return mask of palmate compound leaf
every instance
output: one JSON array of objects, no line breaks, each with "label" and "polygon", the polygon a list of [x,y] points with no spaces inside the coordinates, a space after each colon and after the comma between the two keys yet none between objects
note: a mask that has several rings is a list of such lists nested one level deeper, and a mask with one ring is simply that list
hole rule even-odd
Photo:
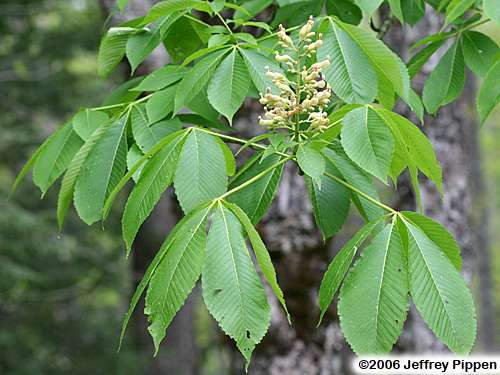
[{"label": "palmate compound leaf", "polygon": [[[132,296],[129,308],[126,313],[123,322],[120,337],[120,348],[122,343],[128,323],[138,303],[141,296],[167,254],[176,246],[177,250],[173,251],[168,259],[177,259],[180,254],[184,253],[192,257],[192,246],[198,249],[199,241],[201,235],[200,231],[204,233],[206,220],[212,208],[212,204],[205,204],[187,215],[174,227],[148,267],[141,281]],[[164,328],[169,324],[163,324],[172,319],[167,316],[160,317],[157,323],[154,322],[159,305],[154,303],[154,297],[158,286],[155,287],[150,298],[151,308],[151,316],[155,329],[150,333],[155,334],[155,340],[159,342],[164,335]],[[180,305],[173,304],[169,307],[175,309],[174,314],[184,301],[182,300]],[[185,291],[189,285],[187,282],[181,290]],[[195,255],[195,262],[198,258]],[[183,299],[179,297],[178,301]],[[181,267],[178,271],[182,271]],[[176,274],[176,278],[180,275]]]},{"label": "palmate compound leaf", "polygon": [[[379,200],[378,193],[373,184],[372,177],[361,169],[352,161],[348,158],[339,142],[334,142],[329,147],[322,150],[322,152],[326,159],[327,163],[332,163],[338,170],[341,174],[344,180],[357,189],[370,196],[375,199]],[[353,192],[351,198],[360,213],[366,221],[372,221],[383,215],[384,211],[379,207],[362,196]]]},{"label": "palmate compound leaf", "polygon": [[159,200],[162,194],[168,187],[172,183],[179,155],[186,137],[186,133],[179,135],[163,148],[146,164],[141,173],[139,178],[126,203],[122,220],[122,230],[127,250],[128,255],[139,228],[151,212]]},{"label": "palmate compound leaf", "polygon": [[346,278],[341,289],[338,308],[342,331],[353,350],[358,354],[373,354],[386,353],[390,351],[401,333],[408,309],[408,276],[404,251],[398,228],[395,220],[380,231],[363,252],[360,258],[355,264]]},{"label": "palmate compound leaf", "polygon": [[226,163],[224,154],[215,137],[202,131],[198,131],[193,128],[183,145],[176,169],[174,180],[174,185],[177,197],[184,212],[187,213],[201,204],[222,195],[227,189]]},{"label": "palmate compound leaf", "polygon": [[268,329],[270,322],[270,309],[263,286],[255,269],[246,245],[242,227],[239,221],[233,213],[219,204],[214,213],[212,225],[209,231],[207,243],[207,257],[202,273],[203,298],[208,309],[225,333],[235,340],[238,348],[248,363],[255,346],[262,340]]},{"label": "palmate compound leaf", "polygon": [[72,122],[70,121],[58,130],[45,142],[41,151],[38,155],[33,168],[33,181],[40,189],[43,195],[48,189],[59,177],[67,168],[74,156],[82,146],[83,142],[73,129]]},{"label": "palmate compound leaf", "polygon": [[319,292],[319,304],[321,313],[318,325],[320,324],[325,314],[350,267],[359,247],[363,242],[374,230],[383,218],[379,218],[364,225],[338,252],[330,264],[322,280]]},{"label": "palmate compound leaf", "polygon": [[471,295],[464,281],[454,266],[438,247],[422,230],[403,218],[408,234],[408,263],[410,290],[411,296],[419,313],[436,335],[440,339],[454,352],[458,354],[465,354],[469,353],[474,343],[476,334],[476,323],[474,303]]},{"label": "palmate compound leaf", "polygon": [[362,107],[353,110],[344,117],[341,135],[341,143],[346,153],[357,165],[386,184],[394,150],[394,140],[391,131],[388,127],[380,118],[373,109],[366,107]]},{"label": "palmate compound leaf", "polygon": [[[253,224],[257,224],[267,211],[273,200],[276,194],[284,166],[280,165],[253,183],[227,197],[228,201],[236,204],[247,214]],[[249,159],[230,183],[230,189],[242,184],[277,163],[281,159],[279,155],[271,155],[261,161],[259,160],[263,153],[258,153]]]},{"label": "palmate compound leaf", "polygon": [[486,75],[482,85],[479,91],[477,99],[477,108],[480,118],[482,125],[489,116],[493,110],[500,102],[500,86],[498,82],[498,78],[500,74],[500,58],[496,62],[490,69]]},{"label": "palmate compound leaf", "polygon": [[334,93],[347,103],[359,103],[364,104],[371,103],[374,99],[377,93],[377,75],[366,55],[350,36],[336,24],[333,20],[328,19],[328,27],[324,35],[323,42],[317,53],[318,62],[329,58],[331,64],[323,70],[326,79],[332,88]]},{"label": "palmate compound leaf", "polygon": [[193,68],[187,73],[177,86],[175,98],[174,113],[177,113],[181,108],[189,103],[207,84],[210,80],[215,70],[220,62],[229,50],[228,48],[220,50],[211,53],[202,58],[201,60],[197,61]]},{"label": "palmate compound leaf", "polygon": [[238,219],[243,226],[252,246],[254,252],[258,263],[264,277],[273,291],[286,313],[289,321],[291,320],[286,305],[283,293],[278,284],[275,270],[268,251],[265,245],[250,219],[240,207],[234,204],[228,202],[224,202],[224,206],[228,208]]},{"label": "palmate compound leaf", "polygon": [[[308,190],[310,200],[312,204],[315,220],[317,225],[321,231],[324,239],[330,238],[341,228],[347,217],[349,210],[351,193],[349,189],[328,177],[324,175],[320,177],[321,179],[321,189],[310,177],[305,176],[306,185]],[[343,178],[339,171],[330,163],[326,163],[326,171],[331,174],[335,175],[340,178]]]},{"label": "palmate compound leaf", "polygon": [[456,99],[462,91],[464,86],[465,80],[464,59],[462,51],[462,45],[460,41],[456,41],[448,50],[428,78],[425,83],[422,96],[424,105],[430,114],[434,114],[440,107],[449,103]]},{"label": "palmate compound leaf", "polygon": [[113,190],[125,173],[126,169],[127,144],[126,133],[126,127],[128,120],[128,114],[116,120],[106,130],[95,142],[82,165],[77,178],[74,190],[74,204],[80,218],[89,225],[101,219],[104,205],[106,199]]},{"label": "palmate compound leaf", "polygon": [[145,312],[150,323],[148,330],[153,338],[155,349],[155,355],[158,351],[160,343],[164,339],[167,328],[175,315],[195,285],[201,273],[205,259],[205,250],[207,246],[205,229],[206,219],[209,209],[203,209],[189,221],[179,230],[178,235],[173,241],[165,255],[158,265],[150,281],[145,301]]},{"label": "palmate compound leaf", "polygon": [[207,93],[209,102],[215,109],[226,117],[231,125],[233,116],[241,106],[248,92],[250,85],[250,78],[244,62],[237,50],[235,48],[220,64],[215,71],[209,84]]}]

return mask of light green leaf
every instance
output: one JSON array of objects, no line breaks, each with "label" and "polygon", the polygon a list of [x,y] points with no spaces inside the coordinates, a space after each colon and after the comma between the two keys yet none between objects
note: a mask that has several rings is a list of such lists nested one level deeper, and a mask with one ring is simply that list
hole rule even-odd
[{"label": "light green leaf", "polygon": [[[244,210],[251,220],[253,224],[257,224],[267,211],[273,200],[276,194],[283,168],[282,165],[277,167],[253,183],[238,191],[230,195],[227,200],[234,203]],[[277,163],[281,158],[277,155],[272,155],[259,162],[262,153],[257,153],[240,169],[234,179],[231,182],[230,189],[240,185]]]},{"label": "light green leaf", "polygon": [[356,4],[369,16],[371,16],[375,11],[380,6],[383,1],[384,0],[355,0]]},{"label": "light green leaf", "polygon": [[463,33],[462,41],[464,57],[466,65],[477,75],[481,77],[485,77],[488,71],[494,63],[500,51],[498,45],[490,38],[484,34],[476,31],[467,31]]},{"label": "light green leaf", "polygon": [[320,287],[319,294],[319,305],[321,310],[321,314],[319,319],[318,326],[321,322],[336,293],[344,279],[356,254],[358,249],[362,244],[365,239],[369,236],[381,221],[382,219],[380,218],[374,221],[369,222],[362,227],[338,252],[330,263],[326,272],[323,277]]},{"label": "light green leaf", "polygon": [[154,71],[144,78],[141,83],[132,89],[134,91],[157,91],[162,89],[175,83],[183,78],[188,70],[188,68],[182,66],[174,65],[167,65],[163,67]]},{"label": "light green leaf", "polygon": [[459,96],[463,89],[465,80],[464,61],[461,44],[458,40],[449,48],[425,83],[423,91],[423,102],[427,110],[430,114],[434,114],[440,107],[453,101]]},{"label": "light green leaf", "polygon": [[224,155],[216,139],[212,136],[204,132],[193,130],[188,136],[183,146],[176,169],[174,180],[175,191],[180,204],[184,212],[187,213],[202,203],[204,203],[221,195],[226,191],[227,187],[226,165]]},{"label": "light green leaf", "polygon": [[188,72],[177,86],[177,89],[175,99],[174,113],[177,113],[181,108],[192,100],[205,86],[210,80],[216,68],[223,57],[227,53],[228,49],[224,49],[209,54],[195,64],[195,66]]},{"label": "light green leaf", "polygon": [[420,131],[418,127],[404,117],[388,110],[377,108],[376,111],[380,117],[391,130],[395,138],[403,145],[402,150],[405,151],[406,162],[409,167],[418,167],[427,177],[433,181],[440,192],[442,192],[442,171],[431,144],[425,135]]},{"label": "light green leaf", "polygon": [[338,26],[330,19],[328,22],[328,28],[324,35],[323,44],[319,49],[317,55],[319,61],[329,59],[331,64],[326,68],[323,71],[327,81],[332,87],[334,93],[347,103],[359,103],[364,104],[371,103],[374,99],[377,93],[377,76],[373,68],[365,54],[357,44],[353,41],[349,35]]},{"label": "light green leaf", "polygon": [[406,69],[402,69],[401,61],[399,57],[393,52],[381,41],[374,35],[366,30],[356,26],[343,23],[339,21],[334,22],[347,33],[358,45],[366,55],[377,72],[378,80],[378,88],[390,89],[398,94],[401,98],[407,98],[409,94],[409,77]]},{"label": "light green leaf", "polygon": [[161,17],[166,16],[178,11],[184,11],[195,6],[204,3],[199,0],[167,0],[165,1],[161,1],[153,6],[149,11],[143,20],[143,24],[146,25],[156,20]]},{"label": "light green leaf", "polygon": [[127,5],[129,1],[130,0],[117,0],[117,4],[119,9],[122,11],[124,10]]},{"label": "light green leaf", "polygon": [[244,63],[238,52],[234,49],[220,64],[215,71],[208,87],[208,99],[210,103],[218,112],[222,114],[228,119],[230,124],[234,115],[241,106],[247,94],[250,84],[250,78]]},{"label": "light green leaf", "polygon": [[127,255],[129,254],[134,240],[139,228],[152,211],[159,200],[162,194],[168,187],[172,183],[178,158],[185,138],[185,135],[179,135],[167,145],[158,152],[144,167],[141,173],[138,181],[131,193],[126,203],[122,221],[122,230],[127,249]]},{"label": "light green leaf", "polygon": [[344,281],[340,294],[338,307],[341,327],[346,339],[352,348],[358,355],[386,353],[391,350],[402,330],[407,315],[408,305],[408,275],[404,250],[396,223],[394,221],[384,228],[364,251]]},{"label": "light green leaf", "polygon": [[[200,235],[199,231],[204,229],[206,220],[212,206],[205,205],[185,216],[173,229],[149,265],[141,281],[132,296],[129,308],[126,313],[123,322],[120,337],[120,347],[121,347],[126,329],[133,312],[140,298],[163,259],[173,246],[176,246],[178,251],[184,247],[186,252],[187,248],[195,244],[194,240],[199,239]],[[159,338],[159,333],[157,338]]]},{"label": "light green leaf", "polygon": [[498,2],[495,0],[483,0],[483,9],[486,16],[493,20],[495,22],[499,25],[500,25],[500,7],[498,6]]},{"label": "light green leaf", "polygon": [[260,93],[265,93],[268,87],[273,93],[277,94],[279,91],[270,78],[266,74],[268,66],[270,71],[278,73],[283,73],[283,71],[279,65],[275,61],[270,59],[266,56],[261,54],[254,50],[241,48],[240,51],[243,57],[250,76],[255,86]]},{"label": "light green leaf", "polygon": [[138,30],[134,28],[124,27],[112,27],[103,38],[100,45],[98,55],[98,71],[101,76],[106,76],[115,68],[125,55],[126,44],[129,37],[137,32]]},{"label": "light green leaf", "polygon": [[477,99],[477,107],[479,115],[481,120],[481,124],[484,124],[485,121],[500,101],[500,86],[499,82],[500,70],[500,59],[498,59],[494,65],[490,69],[486,75],[482,85],[479,91]]},{"label": "light green leaf", "polygon": [[76,114],[72,121],[74,130],[85,142],[89,139],[93,132],[108,120],[109,118],[107,114],[103,112],[99,111],[94,111],[90,109],[84,109]]},{"label": "light green leaf", "polygon": [[168,113],[172,112],[174,105],[174,100],[177,88],[177,84],[166,88],[160,91],[155,92],[151,97],[146,103],[146,110],[149,123],[153,123],[161,120],[166,117]]},{"label": "light green leaf", "polygon": [[156,28],[156,29],[152,31],[148,30],[131,36],[127,41],[126,46],[126,55],[131,67],[131,72],[133,76],[136,69],[150,54],[161,42],[160,28]]},{"label": "light green leaf", "polygon": [[445,27],[454,21],[465,13],[477,0],[451,0],[446,9],[446,14],[444,27]]},{"label": "light green leaf", "polygon": [[226,164],[226,170],[227,176],[232,176],[235,174],[236,170],[236,163],[235,158],[232,151],[221,139],[221,138],[216,137],[217,141],[224,155],[225,160]]},{"label": "light green leaf", "polygon": [[321,188],[321,176],[325,173],[326,164],[324,158],[320,152],[313,148],[311,144],[304,145],[300,145],[297,151],[296,158],[297,156],[297,162],[302,171],[307,175],[312,178],[314,182],[318,184],[318,188]]},{"label": "light green leaf", "polygon": [[386,183],[393,154],[394,146],[394,140],[390,130],[371,108],[365,107],[355,109],[346,115],[343,120],[343,125],[341,133],[341,143],[347,155],[364,170],[380,179],[382,182]]},{"label": "light green leaf", "polygon": [[443,253],[451,262],[459,272],[461,269],[461,260],[460,249],[454,237],[438,222],[418,213],[410,211],[401,212],[406,219],[421,230],[430,240],[434,242]]},{"label": "light green leaf", "polygon": [[[332,179],[324,175],[320,177],[321,179],[321,190],[307,175],[305,179],[313,209],[315,220],[325,239],[329,238],[339,231],[346,219],[349,211],[350,203],[350,190]],[[342,179],[340,172],[330,163],[326,163],[326,171]]]},{"label": "light green leaf", "polygon": [[270,309],[264,289],[250,257],[243,234],[242,226],[232,212],[220,205],[213,215],[213,222],[208,235],[207,246],[207,259],[202,273],[203,298],[210,313],[229,336],[235,340],[238,348],[246,360],[248,365],[255,346],[261,341],[268,329],[270,322]]},{"label": "light green leaf", "polygon": [[[130,171],[141,159],[144,155],[143,153],[136,143],[132,145],[128,151],[127,156],[127,169]],[[136,182],[138,181],[141,173],[144,166],[142,164],[134,173],[132,176],[133,181]],[[105,216],[104,214],[103,217]]]},{"label": "light green leaf", "polygon": [[93,149],[95,144],[104,136],[115,123],[112,121],[108,121],[94,132],[88,140],[84,144],[76,154],[72,160],[62,180],[58,198],[57,214],[59,230],[61,230],[68,210],[74,195],[75,185],[82,169],[82,167],[89,154]]},{"label": "light green leaf", "polygon": [[150,323],[148,330],[153,338],[155,349],[155,356],[158,352],[159,347],[166,334],[166,330],[177,312],[184,303],[200,276],[205,259],[206,237],[205,231],[206,219],[208,209],[203,209],[184,224],[173,241],[165,255],[158,265],[150,280],[145,300],[145,312]]},{"label": "light green leaf", "polygon": [[74,196],[74,204],[80,218],[89,225],[97,221],[102,218],[103,207],[106,199],[125,173],[127,152],[126,127],[129,116],[125,115],[112,123],[97,140],[83,163],[75,185]]},{"label": "light green leaf", "polygon": [[[373,185],[372,181],[372,177],[365,172],[349,159],[339,143],[334,143],[328,148],[323,149],[322,152],[328,162],[333,164],[340,172],[346,182],[347,182],[364,193],[378,200],[379,198],[377,191]],[[381,216],[385,212],[380,208],[365,198],[354,193],[352,193],[352,199],[359,211],[366,221],[372,221]]]},{"label": "light green leaf", "polygon": [[67,168],[74,156],[83,145],[83,141],[72,128],[72,123],[69,122],[56,131],[48,140],[44,145],[42,150],[38,155],[33,168],[33,180],[35,185],[39,187],[44,195],[48,189],[59,177]]},{"label": "light green leaf", "polygon": [[410,289],[412,298],[419,313],[436,335],[440,339],[454,352],[461,355],[469,353],[474,343],[476,332],[475,308],[472,297],[464,281],[447,257],[438,248],[419,228],[408,222],[403,221],[408,230],[409,249],[408,258],[408,264],[410,279]]},{"label": "light green leaf", "polygon": [[225,206],[233,212],[243,226],[248,236],[256,257],[258,263],[264,277],[272,289],[274,293],[284,309],[290,322],[290,317],[285,302],[283,293],[278,284],[274,267],[268,251],[265,245],[250,219],[240,207],[234,204],[228,202],[224,202]]}]

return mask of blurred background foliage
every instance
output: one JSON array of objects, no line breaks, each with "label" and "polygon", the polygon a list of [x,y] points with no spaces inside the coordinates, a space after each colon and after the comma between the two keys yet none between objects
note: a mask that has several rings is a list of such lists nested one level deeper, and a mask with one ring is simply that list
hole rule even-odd
[{"label": "blurred background foliage", "polygon": [[[31,183],[25,183],[14,198],[7,200],[10,187],[22,164],[47,135],[74,113],[78,107],[97,105],[119,80],[97,78],[96,53],[105,18],[96,0],[5,0],[0,2],[0,172],[0,374],[11,375],[38,374],[144,374],[153,360],[151,351],[137,348],[129,344],[117,355],[116,346],[123,313],[128,303],[133,279],[130,263],[125,261],[116,217],[109,220],[105,231],[98,225],[86,227],[73,216],[68,222],[62,235],[58,235],[55,217],[56,189],[50,190],[45,200],[40,200],[39,192]],[[492,273],[495,277],[493,291],[500,291],[500,233],[500,149],[500,111],[496,111],[481,132],[483,164],[488,193],[484,206],[477,207],[478,214],[491,214]],[[214,340],[213,327],[204,310],[196,311],[196,343],[201,350],[199,367],[203,374],[222,374],[228,355]],[[495,292],[496,321],[500,322],[500,292]],[[490,35],[500,42],[500,35],[493,35],[485,28]]]}]

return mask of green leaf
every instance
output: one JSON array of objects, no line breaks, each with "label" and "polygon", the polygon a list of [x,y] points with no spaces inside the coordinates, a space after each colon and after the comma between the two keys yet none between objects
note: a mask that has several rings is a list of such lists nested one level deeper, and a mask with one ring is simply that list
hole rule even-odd
[{"label": "green leaf", "polygon": [[250,84],[250,79],[247,70],[243,61],[239,54],[234,49],[220,64],[215,71],[208,87],[208,99],[210,103],[218,112],[222,114],[228,119],[230,124],[234,115],[241,106],[247,94]]},{"label": "green leaf", "polygon": [[47,141],[38,155],[34,163],[33,172],[33,180],[35,185],[39,187],[44,195],[48,189],[59,177],[67,168],[74,156],[82,146],[83,142],[80,137],[76,134],[72,127],[72,122],[69,122],[56,131]]},{"label": "green leaf", "polygon": [[344,281],[340,294],[338,307],[341,327],[343,333],[352,348],[357,355],[386,353],[391,350],[402,330],[407,315],[408,305],[408,276],[404,251],[400,236],[395,220],[384,228],[364,251]]},{"label": "green leaf", "polygon": [[68,210],[74,195],[75,185],[82,169],[84,163],[90,153],[93,149],[95,144],[104,136],[115,123],[112,121],[108,121],[94,132],[75,155],[67,169],[62,180],[58,198],[57,214],[59,230],[61,230]]},{"label": "green leaf", "polygon": [[402,8],[401,0],[388,0],[388,3],[390,7],[391,13],[402,23],[404,22],[404,18]]},{"label": "green leaf", "polygon": [[291,320],[285,302],[283,293],[278,284],[274,267],[268,251],[265,245],[250,219],[240,207],[234,204],[227,202],[222,203],[238,218],[248,236],[256,257],[258,263],[264,277],[270,286],[286,313],[289,321]]},{"label": "green leaf", "polygon": [[383,1],[384,0],[355,0],[356,4],[369,16],[371,16],[375,11],[380,6]]},{"label": "green leaf", "polygon": [[476,31],[467,31],[463,33],[462,41],[464,57],[466,65],[477,75],[481,77],[485,77],[488,71],[494,63],[500,50],[497,44],[490,38],[484,34]]},{"label": "green leaf", "polygon": [[307,175],[312,178],[315,183],[317,183],[319,188],[321,188],[321,176],[325,173],[326,164],[324,158],[320,152],[313,148],[309,143],[305,145],[300,145],[297,151],[296,158],[297,156],[297,162],[302,171]]},{"label": "green leaf", "polygon": [[126,125],[129,117],[125,115],[112,123],[97,140],[83,163],[75,185],[74,196],[74,204],[80,218],[89,225],[97,221],[102,218],[103,207],[106,199],[125,173],[126,167],[127,144],[126,135]]},{"label": "green leaf", "polygon": [[408,262],[411,296],[419,313],[436,335],[442,341],[454,352],[458,354],[465,354],[469,353],[474,343],[476,332],[476,323],[473,299],[463,279],[449,260],[429,238],[419,228],[408,222],[403,221],[408,230],[409,247]]},{"label": "green leaf", "polygon": [[[375,69],[379,80],[378,85],[379,89],[383,88],[387,85],[401,97],[404,98],[408,97],[410,87],[408,74],[406,69],[402,69],[401,59],[393,52],[381,41],[373,34],[359,27],[336,21],[334,22],[347,33],[358,45],[366,55]],[[384,82],[382,85],[381,80]]]},{"label": "green leaf", "polygon": [[443,28],[453,22],[458,18],[464,14],[477,0],[452,0],[448,5],[446,9],[446,13],[445,22]]},{"label": "green leaf", "polygon": [[[133,168],[141,159],[144,155],[143,153],[136,143],[132,145],[128,151],[127,156],[127,168],[130,172]],[[135,173],[131,176],[135,183],[136,182],[138,181],[144,165],[142,165],[134,172]],[[108,215],[103,215],[103,219],[106,216]],[[107,200],[111,197],[111,193]],[[102,210],[105,211],[105,209]]]},{"label": "green leaf", "polygon": [[231,150],[221,139],[221,138],[216,137],[217,141],[224,155],[226,167],[226,172],[227,176],[232,176],[235,174],[236,170],[236,163],[235,158]]},{"label": "green leaf", "polygon": [[74,130],[79,137],[85,141],[89,139],[93,132],[108,120],[109,118],[107,114],[103,112],[99,111],[94,111],[90,109],[86,109],[81,111],[76,114],[72,121]]},{"label": "green leaf", "polygon": [[479,115],[481,120],[481,124],[484,124],[485,121],[500,101],[500,86],[498,82],[498,78],[500,75],[500,59],[498,59],[488,72],[479,91],[477,99],[477,107]]},{"label": "green leaf", "polygon": [[161,37],[160,33],[159,28],[152,31],[148,30],[131,36],[127,41],[126,46],[126,55],[131,67],[131,72],[133,76],[136,69],[150,54],[161,42]]},{"label": "green leaf", "polygon": [[203,228],[212,206],[205,205],[187,215],[176,225],[160,248],[152,261],[149,265],[141,281],[132,296],[129,308],[126,313],[123,322],[120,337],[120,347],[121,347],[126,329],[133,312],[140,298],[163,259],[173,246],[177,246],[177,254],[184,245],[186,253],[187,248],[195,244],[194,240],[199,239],[200,235],[199,231]]},{"label": "green leaf", "polygon": [[173,85],[166,88],[160,91],[155,92],[151,97],[146,103],[146,108],[147,116],[149,119],[149,123],[153,123],[161,120],[167,116],[173,110],[174,104],[174,100],[176,93],[177,85]]},{"label": "green leaf", "polygon": [[188,136],[183,146],[176,169],[174,180],[175,191],[180,204],[184,212],[187,213],[202,203],[204,203],[221,195],[227,190],[227,184],[226,167],[224,155],[216,139],[212,136],[204,132],[193,130]]},{"label": "green leaf", "polygon": [[156,20],[161,17],[166,16],[178,11],[184,11],[195,6],[204,3],[199,0],[167,0],[165,1],[161,1],[153,6],[149,11],[145,17],[143,21],[144,25],[148,24]]},{"label": "green leaf", "polygon": [[274,2],[271,0],[250,0],[246,1],[242,4],[242,8],[246,11],[241,10],[237,10],[233,15],[233,19],[245,21],[250,19],[261,12]]},{"label": "green leaf", "polygon": [[182,128],[182,124],[179,119],[175,118],[174,119],[161,121],[151,125],[143,105],[134,105],[131,110],[130,116],[131,120],[132,131],[135,140],[140,149],[145,153],[149,150],[162,139],[166,136]]},{"label": "green leaf", "polygon": [[[305,179],[313,209],[315,220],[325,239],[329,238],[339,231],[346,219],[349,211],[350,203],[350,190],[327,176],[321,176],[321,190],[307,175]],[[330,163],[326,163],[326,171],[342,179],[340,172]]]},{"label": "green leaf", "polygon": [[175,99],[174,113],[177,113],[181,108],[192,100],[205,86],[210,80],[214,72],[220,61],[228,51],[228,48],[211,53],[198,62],[196,64],[184,77],[177,86],[177,89]]},{"label": "green leaf", "polygon": [[421,230],[429,239],[435,243],[443,254],[448,258],[459,272],[461,269],[461,260],[460,249],[454,237],[438,222],[418,213],[410,211],[406,211],[401,213],[406,219]]},{"label": "green leaf", "polygon": [[243,57],[250,76],[255,86],[260,93],[266,93],[267,88],[271,88],[271,91],[276,94],[279,93],[278,88],[274,85],[272,81],[266,74],[268,66],[270,71],[278,73],[283,73],[283,71],[279,65],[275,61],[270,59],[266,56],[259,53],[253,50],[240,48],[240,51]]},{"label": "green leaf", "polygon": [[423,91],[423,101],[426,108],[430,114],[434,114],[440,107],[453,101],[459,96],[463,89],[465,80],[464,61],[461,44],[458,40],[449,48],[425,83]]},{"label": "green leaf", "polygon": [[375,176],[385,183],[389,172],[394,148],[394,140],[390,130],[385,124],[377,115],[375,111],[367,107],[364,107],[353,110],[344,117],[341,135],[341,143],[347,155],[360,167],[369,173]]},{"label": "green leaf", "polygon": [[104,106],[127,103],[134,101],[141,93],[137,91],[131,91],[131,89],[138,85],[142,81],[142,77],[137,77],[131,79],[120,85],[109,94],[105,98],[102,103],[103,107]]},{"label": "green leaf", "polygon": [[144,167],[141,173],[138,181],[131,193],[126,204],[122,220],[122,230],[127,249],[127,256],[130,251],[134,240],[139,228],[152,211],[159,200],[162,194],[168,187],[172,183],[178,158],[185,138],[185,135],[180,135],[159,151]]},{"label": "green leaf", "polygon": [[425,14],[425,4],[423,0],[414,0],[410,1],[401,1],[401,8],[403,15],[404,19],[410,26],[414,26]]},{"label": "green leaf", "polygon": [[[219,117],[219,113],[212,107],[208,100],[206,91],[202,90],[192,99],[190,101],[187,105],[189,109],[198,114],[208,120],[201,126],[205,127],[209,125],[209,121],[213,124],[211,125],[218,124],[215,128],[229,132],[233,131],[231,127],[227,125],[223,124],[218,121]],[[178,114],[177,116],[182,116],[182,114]]]},{"label": "green leaf", "polygon": [[229,336],[235,340],[238,348],[246,360],[248,365],[255,346],[261,341],[268,329],[270,322],[270,308],[267,301],[265,292],[251,259],[245,243],[242,226],[232,212],[220,205],[213,215],[213,222],[208,235],[207,246],[207,258],[202,273],[203,299],[210,313]]},{"label": "green leaf", "polygon": [[45,140],[43,144],[41,145],[24,165],[19,173],[16,178],[10,190],[9,197],[13,195],[21,183],[24,179],[24,178],[31,168],[36,161],[38,157],[44,149],[46,145],[50,139],[50,136],[49,138]]},{"label": "green leaf", "polygon": [[177,312],[184,303],[200,276],[205,259],[206,237],[205,231],[207,213],[208,209],[204,209],[194,216],[180,228],[177,236],[160,262],[150,280],[145,300],[145,312],[150,323],[148,330],[153,338],[155,349],[155,356],[158,352],[159,347],[166,334],[166,330]]},{"label": "green leaf", "polygon": [[130,0],[117,0],[117,4],[119,9],[122,11],[124,10],[127,5],[129,1]]},{"label": "green leaf", "polygon": [[[367,174],[348,158],[344,151],[339,143],[335,143],[328,148],[323,149],[322,152],[328,162],[331,163],[339,170],[345,181],[359,190],[375,199],[379,200],[377,191],[373,185],[371,176]],[[352,193],[352,199],[363,217],[364,217],[366,221],[372,221],[381,216],[385,212],[380,208],[365,198],[354,193]]]},{"label": "green leaf", "polygon": [[125,55],[126,44],[129,37],[137,32],[137,29],[128,27],[112,27],[103,38],[100,45],[98,55],[98,73],[102,76],[107,76],[119,63]]},{"label": "green leaf", "polygon": [[327,0],[326,3],[327,15],[334,15],[340,18],[344,22],[349,23],[354,25],[358,25],[362,18],[362,13],[361,9],[350,0]]},{"label": "green leaf", "polygon": [[318,324],[318,327],[321,322],[336,293],[344,279],[356,254],[358,249],[366,239],[380,223],[382,219],[380,218],[374,221],[366,223],[338,252],[330,263],[326,272],[323,277],[320,287],[319,294],[319,304],[321,312]]},{"label": "green leaf", "polygon": [[495,22],[499,25],[500,25],[500,9],[498,6],[498,2],[495,0],[483,0],[483,9],[486,16],[493,20]]},{"label": "green leaf", "polygon": [[179,63],[190,56],[197,51],[205,47],[209,38],[211,35],[210,26],[202,22],[198,22],[189,17],[181,17],[170,28],[163,41],[169,55],[174,63]]},{"label": "green leaf", "polygon": [[[242,189],[230,195],[227,200],[234,203],[243,209],[245,213],[249,216],[253,224],[257,224],[267,211],[273,200],[276,194],[283,168],[282,166],[278,166],[258,180]],[[281,158],[277,155],[272,155],[259,162],[260,157],[263,153],[257,153],[242,167],[230,184],[230,189],[240,185],[277,163]]]},{"label": "green leaf", "polygon": [[442,194],[442,171],[431,144],[425,135],[420,131],[418,127],[404,117],[388,110],[377,108],[375,111],[390,129],[398,142],[401,142],[402,148],[405,154],[406,162],[409,167],[417,167],[430,179],[435,183],[438,189]]},{"label": "green leaf", "polygon": [[141,82],[141,83],[132,89],[134,91],[156,91],[160,90],[177,82],[183,78],[188,70],[188,68],[182,66],[174,65],[167,65],[163,67],[154,71],[145,77]]},{"label": "green leaf", "polygon": [[377,93],[377,76],[373,68],[365,54],[349,35],[338,26],[330,19],[328,22],[328,28],[324,35],[323,44],[319,49],[317,55],[319,61],[329,59],[331,63],[328,67],[323,70],[325,76],[327,81],[333,89],[334,93],[347,103],[359,103],[364,104],[371,103],[374,99]]},{"label": "green leaf", "polygon": [[408,71],[411,79],[413,79],[418,72],[420,71],[423,66],[429,59],[444,43],[446,39],[444,39],[429,44],[429,45],[422,49],[413,56],[408,63]]}]

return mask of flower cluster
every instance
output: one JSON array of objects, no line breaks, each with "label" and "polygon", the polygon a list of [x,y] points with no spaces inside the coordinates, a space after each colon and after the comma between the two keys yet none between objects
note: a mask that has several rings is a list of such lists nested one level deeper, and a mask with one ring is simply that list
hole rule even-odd
[{"label": "flower cluster", "polygon": [[285,50],[282,54],[276,52],[275,58],[278,63],[286,66],[286,73],[270,71],[268,67],[266,74],[280,93],[275,95],[269,86],[265,94],[261,94],[260,103],[265,106],[264,116],[259,118],[259,124],[274,129],[285,128],[297,133],[301,130],[323,132],[328,126],[329,122],[327,114],[324,110],[330,103],[331,87],[323,80],[321,70],[328,67],[330,63],[328,59],[306,66],[304,60],[311,59],[322,44],[322,34],[313,32],[314,21],[311,17],[305,25],[300,29],[297,42],[293,40],[286,32],[281,24],[277,35],[281,46]]}]

